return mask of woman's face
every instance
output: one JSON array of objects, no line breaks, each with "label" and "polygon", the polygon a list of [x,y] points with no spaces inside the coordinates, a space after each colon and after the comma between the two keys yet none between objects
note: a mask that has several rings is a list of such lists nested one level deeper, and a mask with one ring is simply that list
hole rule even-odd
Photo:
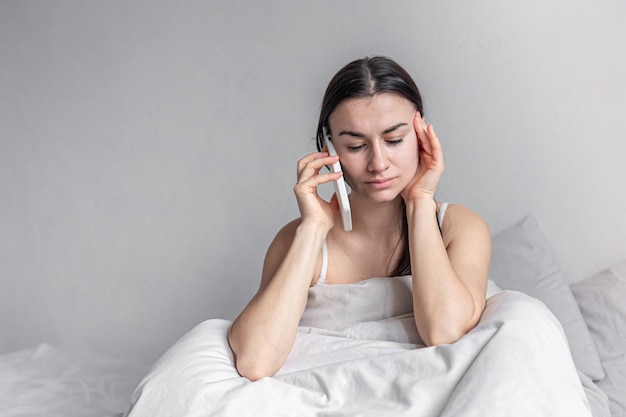
[{"label": "woman's face", "polygon": [[354,193],[381,202],[394,200],[413,178],[418,166],[418,144],[413,122],[416,115],[415,105],[402,96],[392,93],[380,93],[370,98],[350,99],[341,103],[328,118],[333,143],[339,156],[345,176]]}]

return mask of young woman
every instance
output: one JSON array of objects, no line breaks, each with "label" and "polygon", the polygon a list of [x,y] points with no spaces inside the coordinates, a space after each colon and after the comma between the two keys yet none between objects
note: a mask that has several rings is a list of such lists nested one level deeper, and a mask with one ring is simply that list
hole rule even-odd
[{"label": "young woman", "polygon": [[[318,151],[298,161],[298,178],[294,189],[301,216],[281,229],[267,251],[260,288],[235,321],[208,320],[195,327],[167,351],[135,391],[127,417],[222,415],[226,416],[321,415],[346,416],[550,416],[591,417],[588,391],[609,414],[607,402],[600,404],[602,394],[587,377],[584,387],[574,364],[562,326],[543,303],[523,293],[492,288],[486,301],[491,247],[490,233],[484,221],[469,209],[436,201],[434,195],[444,168],[441,146],[432,126],[424,120],[421,97],[411,77],[392,60],[378,56],[352,62],[339,71],[326,90],[318,126]],[[317,186],[338,179],[342,174],[351,187],[352,231],[345,232],[336,196],[328,202],[318,196]],[[325,150],[324,132],[329,132],[339,157],[333,157]],[[324,168],[341,159],[343,173],[328,173]]]},{"label": "young woman", "polygon": [[[418,88],[408,73],[394,61],[383,56],[355,60],[342,68],[330,82],[323,100],[317,134],[319,151],[305,156],[297,164],[298,179],[294,189],[301,216],[281,229],[267,251],[259,291],[230,327],[229,340],[239,374],[251,380],[273,375],[284,363],[294,343],[299,323],[304,312],[310,287],[318,285],[349,284],[375,277],[412,276],[413,309],[417,331],[425,345],[449,344],[457,341],[477,324],[485,305],[491,247],[490,233],[484,221],[472,211],[459,205],[448,205],[435,200],[435,192],[444,168],[442,148],[433,127],[424,119],[422,101]],[[353,231],[343,231],[336,195],[328,202],[318,196],[317,186],[338,179],[342,174],[350,187]],[[338,156],[330,156],[322,142],[323,128],[328,129]],[[323,168],[341,160],[343,173],[327,173]]]}]

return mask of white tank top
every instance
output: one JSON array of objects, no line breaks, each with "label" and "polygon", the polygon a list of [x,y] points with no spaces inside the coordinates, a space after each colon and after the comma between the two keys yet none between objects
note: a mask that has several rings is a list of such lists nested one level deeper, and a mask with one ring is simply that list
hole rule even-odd
[{"label": "white tank top", "polygon": [[[315,283],[314,286],[322,285],[326,284],[326,276],[328,265],[328,252],[326,240],[324,240],[322,248],[322,262],[320,274]],[[441,228],[446,209],[449,203],[443,202],[440,206],[437,215],[437,219],[439,227]]]}]

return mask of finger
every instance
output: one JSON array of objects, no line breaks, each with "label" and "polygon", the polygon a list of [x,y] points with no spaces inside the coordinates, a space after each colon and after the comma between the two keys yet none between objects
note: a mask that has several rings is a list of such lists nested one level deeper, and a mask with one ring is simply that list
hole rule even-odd
[{"label": "finger", "polygon": [[311,161],[307,164],[304,167],[298,174],[298,182],[302,182],[308,178],[319,174],[321,170],[324,166],[331,165],[339,160],[338,156],[330,156]]},{"label": "finger", "polygon": [[414,120],[414,128],[416,132],[418,139],[419,144],[423,151],[429,154],[433,153],[430,144],[430,142],[426,128],[424,119],[420,117],[419,111],[418,111]]},{"label": "finger", "polygon": [[333,164],[339,160],[339,157],[335,155],[336,156],[326,156],[311,160],[310,160],[299,169],[298,175],[299,181],[303,178],[309,177],[318,174],[322,167]]},{"label": "finger", "polygon": [[442,147],[437,135],[436,134],[433,126],[432,124],[427,126],[427,132],[430,139],[431,147],[434,149],[439,149],[439,151]]},{"label": "finger", "polygon": [[296,187],[302,190],[315,190],[319,186],[326,183],[338,180],[343,174],[342,170],[334,173],[333,172],[322,174],[312,176],[298,183]]},{"label": "finger", "polygon": [[330,156],[328,152],[315,152],[317,153],[310,154],[306,156],[298,161],[298,170],[300,171],[304,169],[307,165],[315,161],[326,158],[335,158],[335,156]]},{"label": "finger", "polygon": [[299,160],[297,165],[298,173],[302,171],[307,164],[313,160],[325,157],[329,155],[328,152],[315,152],[309,154],[305,156]]},{"label": "finger", "polygon": [[443,152],[441,144],[438,138],[432,125],[428,125],[427,130],[428,136],[430,139],[430,144],[433,156],[436,160],[443,161]]}]

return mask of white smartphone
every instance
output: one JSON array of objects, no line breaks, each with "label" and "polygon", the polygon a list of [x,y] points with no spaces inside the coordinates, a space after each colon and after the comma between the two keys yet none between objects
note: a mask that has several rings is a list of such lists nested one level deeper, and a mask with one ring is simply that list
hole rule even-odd
[{"label": "white smartphone", "polygon": [[[352,225],[351,212],[346,185],[343,176],[337,180],[333,181],[342,217],[343,226],[345,231],[352,231]],[[330,155],[333,156],[337,155],[336,151],[332,142],[330,134],[325,125],[323,131],[324,142]],[[330,166],[330,170],[333,172],[338,172],[342,170],[339,160]]]}]

